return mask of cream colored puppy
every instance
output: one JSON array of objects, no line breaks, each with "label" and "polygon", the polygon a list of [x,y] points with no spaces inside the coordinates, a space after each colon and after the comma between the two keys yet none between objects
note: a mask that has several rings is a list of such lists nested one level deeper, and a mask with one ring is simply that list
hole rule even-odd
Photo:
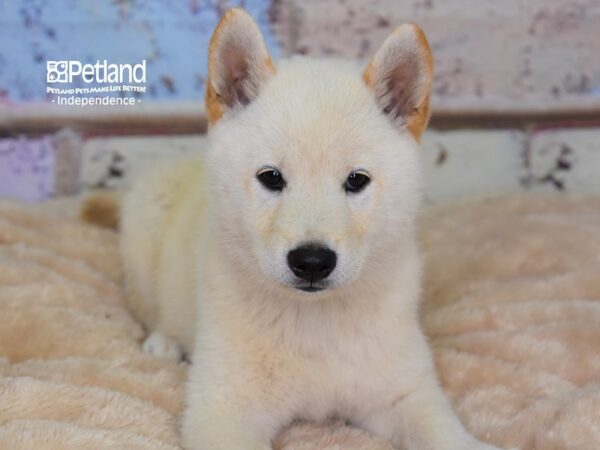
[{"label": "cream colored puppy", "polygon": [[438,384],[427,342],[419,326],[417,310],[420,292],[421,266],[414,230],[420,187],[418,140],[428,121],[433,60],[425,36],[415,24],[402,25],[388,37],[364,72],[345,62],[296,57],[273,64],[255,22],[243,10],[228,11],[210,40],[207,109],[211,125],[208,154],[165,164],[138,179],[122,204],[122,248],[131,307],[152,332],[143,346],[151,353],[178,358],[182,351],[191,353],[192,364],[183,423],[183,443],[188,450],[269,450],[273,438],[295,418],[318,422],[337,415],[403,449],[440,450],[494,449],[472,437],[460,423]]}]

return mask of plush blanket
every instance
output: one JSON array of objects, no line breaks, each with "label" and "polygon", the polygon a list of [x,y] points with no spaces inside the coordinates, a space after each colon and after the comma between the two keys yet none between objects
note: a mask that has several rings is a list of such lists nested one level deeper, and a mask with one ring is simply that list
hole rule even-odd
[{"label": "plush blanket", "polygon": [[[436,207],[423,214],[421,237],[427,269],[422,310],[423,325],[432,342],[441,381],[463,421],[473,433],[497,445],[544,450],[567,449],[600,450],[600,198],[516,196]],[[178,449],[178,416],[181,410],[186,367],[142,354],[139,343],[145,333],[123,306],[120,271],[115,233],[78,222],[71,207],[33,207],[0,202],[0,449]],[[392,447],[355,429],[339,424],[296,425],[279,437],[275,447],[290,450],[336,449],[388,450]]]}]

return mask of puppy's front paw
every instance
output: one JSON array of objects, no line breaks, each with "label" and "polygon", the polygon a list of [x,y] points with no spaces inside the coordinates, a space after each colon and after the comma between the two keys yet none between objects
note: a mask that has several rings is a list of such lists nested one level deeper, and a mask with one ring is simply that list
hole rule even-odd
[{"label": "puppy's front paw", "polygon": [[154,356],[168,359],[177,362],[181,361],[183,358],[183,351],[180,345],[174,340],[166,336],[159,331],[154,331],[145,340],[142,347],[143,351]]}]

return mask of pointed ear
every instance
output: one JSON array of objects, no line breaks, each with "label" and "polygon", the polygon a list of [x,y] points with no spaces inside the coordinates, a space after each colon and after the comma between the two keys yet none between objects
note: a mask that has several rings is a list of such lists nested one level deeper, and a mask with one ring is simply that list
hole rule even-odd
[{"label": "pointed ear", "polygon": [[272,61],[265,44],[259,28],[250,15],[241,9],[230,9],[223,16],[213,34],[209,45],[208,58],[208,77],[206,83],[206,107],[209,123],[214,125],[227,111],[247,105],[257,96],[262,85],[275,71]]},{"label": "pointed ear", "polygon": [[417,25],[410,23],[400,26],[386,39],[364,72],[363,78],[368,87],[372,89],[378,104],[383,112],[399,127],[406,127],[418,141],[429,120],[429,101],[432,78],[432,70],[433,66],[431,50],[423,32]]}]

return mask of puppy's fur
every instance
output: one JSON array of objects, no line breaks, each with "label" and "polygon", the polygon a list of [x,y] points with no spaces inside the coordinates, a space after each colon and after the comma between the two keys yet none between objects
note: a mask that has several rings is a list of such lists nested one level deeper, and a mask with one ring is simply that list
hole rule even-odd
[{"label": "puppy's fur", "polygon": [[[428,121],[432,63],[431,53],[423,32],[414,24],[402,25],[387,38],[364,72],[345,62],[296,57],[273,64],[256,23],[241,9],[226,12],[210,43],[206,102],[210,124],[208,154],[165,164],[139,178],[123,199],[121,212],[122,250],[131,308],[152,332],[144,345],[149,352],[176,358],[191,352],[192,362],[182,434],[185,448],[201,450],[268,450],[278,432],[295,418],[318,421],[340,416],[403,449],[494,449],[469,435],[456,417],[437,382],[428,345],[420,329],[417,316],[421,269],[414,228],[420,188],[418,140]],[[321,292],[309,293],[298,290],[285,258],[289,251],[305,242],[319,242],[337,252],[337,265]],[[282,192],[268,191],[256,178],[264,166],[277,168],[286,180]],[[347,193],[342,185],[353,170],[367,171],[372,181],[361,193]]]}]

